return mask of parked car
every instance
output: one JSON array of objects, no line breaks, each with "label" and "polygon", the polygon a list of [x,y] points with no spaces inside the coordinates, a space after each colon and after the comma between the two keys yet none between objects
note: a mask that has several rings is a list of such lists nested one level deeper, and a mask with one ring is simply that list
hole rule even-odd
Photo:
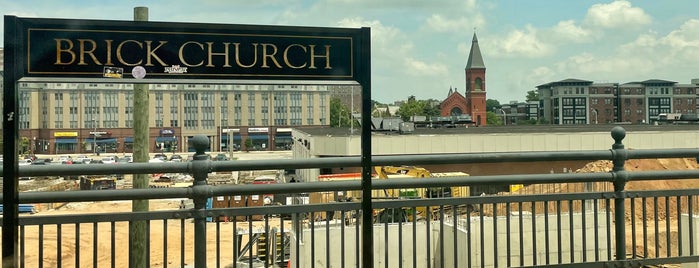
[{"label": "parked car", "polygon": [[101,160],[103,164],[113,164],[117,163],[118,159],[118,157],[116,156],[105,156],[104,158],[103,156]]},{"label": "parked car", "polygon": [[70,156],[60,156],[58,159],[58,163],[65,164],[70,164],[74,161],[73,160]]},{"label": "parked car", "polygon": [[171,162],[181,162],[183,160],[181,155],[180,155],[175,154],[171,156],[170,159]]},{"label": "parked car", "polygon": [[163,161],[167,161],[167,155],[160,153],[156,153],[158,154],[155,154],[153,158],[155,159],[159,159]]},{"label": "parked car", "polygon": [[223,153],[218,153],[220,154],[217,154],[213,160],[216,161],[226,161],[230,160],[230,159],[227,154]]},{"label": "parked car", "polygon": [[89,161],[88,159],[92,160],[90,158],[85,155],[78,155],[75,159],[74,163],[75,162],[78,162],[85,163],[85,161]]}]

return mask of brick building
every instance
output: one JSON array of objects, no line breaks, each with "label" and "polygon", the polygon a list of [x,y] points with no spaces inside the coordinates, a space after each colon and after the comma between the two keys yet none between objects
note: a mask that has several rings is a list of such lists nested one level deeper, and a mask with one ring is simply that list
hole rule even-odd
[{"label": "brick building", "polygon": [[656,79],[652,79],[639,82],[617,83],[595,83],[591,81],[576,79],[566,79],[561,81],[551,82],[537,86],[540,97],[540,116],[549,123],[562,125],[573,124],[624,123],[639,124],[652,123],[658,120],[660,114],[674,113],[692,115],[697,115],[697,92],[699,88],[699,80],[693,80],[691,84],[680,84],[676,82]]}]

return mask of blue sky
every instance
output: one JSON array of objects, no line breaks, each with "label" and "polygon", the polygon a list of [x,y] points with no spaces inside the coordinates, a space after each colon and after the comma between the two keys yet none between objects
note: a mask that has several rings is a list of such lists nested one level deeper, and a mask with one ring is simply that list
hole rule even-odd
[{"label": "blue sky", "polygon": [[0,0],[0,9],[4,15],[27,17],[121,20],[133,20],[133,7],[148,6],[151,21],[340,27],[372,27],[372,99],[388,103],[413,95],[420,99],[444,99],[452,86],[462,93],[465,86],[464,70],[475,27],[487,70],[486,83],[488,98],[498,100],[502,103],[524,100],[526,92],[541,84],[568,78],[575,78],[601,82],[625,82],[652,79],[662,79],[688,84],[692,78],[699,78],[699,16],[696,11],[699,3],[695,0],[651,1],[611,1],[576,0],[572,1],[540,0],[332,0],[318,1],[296,0],[258,0],[254,1],[216,0],[183,1],[175,0],[134,1]]}]

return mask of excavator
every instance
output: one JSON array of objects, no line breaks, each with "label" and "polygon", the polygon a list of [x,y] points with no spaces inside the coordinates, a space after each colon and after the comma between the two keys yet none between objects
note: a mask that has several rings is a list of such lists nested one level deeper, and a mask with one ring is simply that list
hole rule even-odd
[{"label": "excavator", "polygon": [[[411,198],[431,198],[454,197],[469,197],[469,192],[468,187],[464,186],[458,187],[436,187],[424,189],[412,189],[384,190],[385,197],[390,198],[400,198],[404,199]],[[375,171],[379,179],[390,179],[389,175],[405,175],[400,177],[419,178],[445,177],[454,176],[468,176],[468,174],[460,172],[436,173],[432,173],[425,168],[413,166],[376,166]],[[376,221],[381,222],[392,222],[411,221],[414,215],[419,219],[426,219],[427,211],[427,207],[418,207],[414,214],[411,209],[405,208],[401,210],[383,210],[376,213]],[[439,207],[430,207],[433,217],[438,216]]]}]

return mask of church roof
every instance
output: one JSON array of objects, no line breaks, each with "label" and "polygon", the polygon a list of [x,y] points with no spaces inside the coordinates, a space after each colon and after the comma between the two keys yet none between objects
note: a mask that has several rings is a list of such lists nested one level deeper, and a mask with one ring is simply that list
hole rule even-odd
[{"label": "church roof", "polygon": [[482,68],[484,69],[486,68],[484,64],[484,63],[478,43],[477,37],[475,33],[474,33],[472,41],[472,45],[470,51],[468,61],[466,67],[466,69],[478,68]]}]

